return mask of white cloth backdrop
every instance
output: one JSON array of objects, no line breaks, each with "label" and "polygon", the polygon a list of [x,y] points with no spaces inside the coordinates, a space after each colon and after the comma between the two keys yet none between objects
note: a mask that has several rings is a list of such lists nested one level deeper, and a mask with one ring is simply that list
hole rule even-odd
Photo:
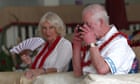
[{"label": "white cloth backdrop", "polygon": [[43,75],[39,76],[35,79],[34,84],[140,84],[140,73],[136,74],[122,75],[105,75],[89,74],[88,76],[79,78],[75,77],[74,76],[72,72],[67,72],[69,73],[59,73],[51,74]]}]

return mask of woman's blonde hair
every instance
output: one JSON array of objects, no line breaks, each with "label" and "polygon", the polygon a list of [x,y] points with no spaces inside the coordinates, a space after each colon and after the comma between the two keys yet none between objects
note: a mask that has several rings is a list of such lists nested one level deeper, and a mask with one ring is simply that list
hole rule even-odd
[{"label": "woman's blonde hair", "polygon": [[48,22],[53,26],[55,27],[57,32],[59,35],[64,37],[66,34],[66,26],[63,21],[56,13],[52,12],[47,12],[47,14],[46,12],[42,18],[41,18],[38,26],[41,37],[42,36],[41,32],[42,26],[41,28],[42,23],[47,22]]}]

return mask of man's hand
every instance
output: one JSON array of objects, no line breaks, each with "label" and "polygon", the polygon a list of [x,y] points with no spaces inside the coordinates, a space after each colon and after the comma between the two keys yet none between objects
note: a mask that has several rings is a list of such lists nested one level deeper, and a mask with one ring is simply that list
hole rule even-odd
[{"label": "man's hand", "polygon": [[80,36],[84,41],[87,45],[93,42],[96,43],[96,39],[94,31],[86,25],[85,25],[81,28],[82,32],[80,32],[80,35],[82,36]]},{"label": "man's hand", "polygon": [[78,27],[80,26],[77,26],[74,31],[74,36],[73,34],[72,42],[74,47],[78,47],[81,48],[82,40],[80,36],[80,32],[78,31]]}]

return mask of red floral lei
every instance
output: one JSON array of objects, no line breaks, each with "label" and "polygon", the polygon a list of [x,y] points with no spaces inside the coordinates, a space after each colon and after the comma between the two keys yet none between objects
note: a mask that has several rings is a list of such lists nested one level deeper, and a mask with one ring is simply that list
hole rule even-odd
[{"label": "red floral lei", "polygon": [[[99,47],[99,51],[100,51],[106,46],[116,37],[119,35],[121,35],[125,37],[126,38],[127,38],[128,43],[129,43],[127,35],[125,35],[125,34],[121,32],[118,32],[113,35],[105,42]],[[86,53],[87,47],[84,47],[83,50],[83,54],[81,64],[82,67],[87,66],[89,66],[91,64],[91,60],[89,60],[86,62],[84,62],[85,57]]]},{"label": "red floral lei", "polygon": [[[56,46],[58,42],[59,42],[61,37],[57,37],[57,38],[50,47],[41,60],[38,68],[42,68],[43,65],[45,61],[50,54]],[[32,65],[31,68],[34,69],[35,69],[35,67],[40,57],[41,57],[48,46],[48,43],[46,43],[45,47],[44,47],[40,53],[39,53],[35,59],[35,60]]]}]

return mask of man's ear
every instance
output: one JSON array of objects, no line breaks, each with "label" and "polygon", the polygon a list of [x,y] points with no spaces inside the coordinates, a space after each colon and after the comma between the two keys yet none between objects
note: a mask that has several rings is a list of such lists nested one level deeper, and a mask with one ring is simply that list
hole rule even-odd
[{"label": "man's ear", "polygon": [[103,19],[99,19],[99,24],[102,25],[104,24],[104,20]]}]

